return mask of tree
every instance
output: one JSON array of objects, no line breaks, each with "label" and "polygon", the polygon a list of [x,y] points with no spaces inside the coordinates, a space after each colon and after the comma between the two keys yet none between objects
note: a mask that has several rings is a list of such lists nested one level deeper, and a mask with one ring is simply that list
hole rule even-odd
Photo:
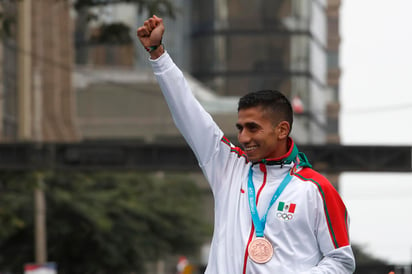
[{"label": "tree", "polygon": [[[134,271],[142,273],[145,262],[158,259],[168,254],[194,252],[210,233],[210,227],[201,216],[201,202],[204,192],[193,182],[183,176],[171,175],[162,179],[153,175],[138,173],[108,173],[50,173],[45,177],[47,208],[48,257],[50,261],[58,262],[59,273],[124,273]],[[6,174],[1,177],[0,222],[2,226],[0,237],[0,270],[20,271],[24,263],[33,262],[33,175]]]}]

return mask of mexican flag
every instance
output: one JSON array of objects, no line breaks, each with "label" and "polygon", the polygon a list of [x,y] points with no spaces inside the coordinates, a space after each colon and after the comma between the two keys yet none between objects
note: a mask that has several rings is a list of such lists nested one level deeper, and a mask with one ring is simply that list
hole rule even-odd
[{"label": "mexican flag", "polygon": [[279,211],[291,213],[294,213],[296,206],[296,204],[292,203],[279,202],[278,208],[277,210]]}]

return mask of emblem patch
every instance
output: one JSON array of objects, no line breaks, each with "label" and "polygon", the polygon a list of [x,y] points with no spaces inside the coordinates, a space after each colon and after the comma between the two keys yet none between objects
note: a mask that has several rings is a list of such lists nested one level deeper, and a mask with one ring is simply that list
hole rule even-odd
[{"label": "emblem patch", "polygon": [[296,208],[296,204],[294,203],[288,203],[280,201],[277,208],[276,217],[281,220],[284,221],[289,221],[293,219]]}]

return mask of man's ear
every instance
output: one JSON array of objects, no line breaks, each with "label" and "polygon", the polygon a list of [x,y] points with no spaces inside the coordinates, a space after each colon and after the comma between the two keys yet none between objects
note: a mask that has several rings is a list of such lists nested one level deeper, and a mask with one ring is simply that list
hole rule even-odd
[{"label": "man's ear", "polygon": [[276,130],[278,131],[278,139],[285,139],[289,136],[290,130],[290,126],[289,122],[285,121],[281,121],[277,126]]}]

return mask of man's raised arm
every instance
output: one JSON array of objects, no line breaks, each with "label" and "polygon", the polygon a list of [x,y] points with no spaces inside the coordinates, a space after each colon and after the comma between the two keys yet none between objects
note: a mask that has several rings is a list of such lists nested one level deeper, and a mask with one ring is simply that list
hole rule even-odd
[{"label": "man's raised arm", "polygon": [[220,129],[209,115],[195,98],[182,72],[174,63],[163,47],[162,43],[162,39],[165,29],[162,18],[154,16],[144,22],[144,25],[138,28],[137,35],[141,43],[150,54],[150,61],[157,80],[173,117],[175,124],[193,151],[201,165],[205,165],[219,149],[220,141],[223,135]]}]

